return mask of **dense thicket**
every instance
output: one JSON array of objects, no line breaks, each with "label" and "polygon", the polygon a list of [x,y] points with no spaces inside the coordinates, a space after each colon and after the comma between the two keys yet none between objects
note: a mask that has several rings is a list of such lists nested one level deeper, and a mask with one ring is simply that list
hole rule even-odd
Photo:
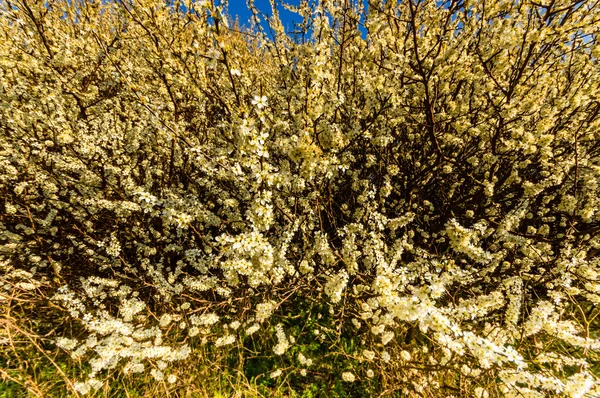
[{"label": "dense thicket", "polygon": [[196,343],[238,348],[261,352],[263,370],[275,380],[286,376],[298,389],[316,379],[355,394],[393,393],[441,396],[445,394],[528,396],[600,394],[597,383],[600,246],[599,182],[600,178],[599,59],[600,5],[595,1],[373,0],[365,10],[349,1],[318,1],[291,8],[304,20],[295,33],[285,32],[276,12],[268,19],[269,35],[258,27],[241,31],[227,20],[224,8],[207,1],[65,1],[3,0],[0,22],[0,258],[4,273],[24,289],[36,289],[42,280],[55,284],[54,300],[80,322],[86,334],[57,336],[58,346],[91,362],[91,378],[76,385],[83,392],[102,385],[105,370],[119,367],[128,372],[150,372],[159,380],[170,362],[187,359]]}]

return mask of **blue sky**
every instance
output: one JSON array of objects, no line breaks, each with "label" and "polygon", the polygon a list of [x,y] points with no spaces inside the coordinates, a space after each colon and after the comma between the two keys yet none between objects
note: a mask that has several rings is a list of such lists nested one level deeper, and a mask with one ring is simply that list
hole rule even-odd
[{"label": "blue sky", "polygon": [[[229,0],[228,10],[231,17],[234,19],[238,18],[241,26],[250,26],[250,19],[252,15],[248,8],[245,0]],[[289,31],[293,29],[293,22],[301,22],[301,18],[296,14],[288,11],[279,4],[278,9],[280,17],[286,30]],[[271,8],[269,0],[255,0],[255,6],[267,16],[271,16]],[[287,4],[297,6],[300,4],[300,0],[285,0]],[[276,3],[280,4],[281,0],[276,0]]]},{"label": "blue sky", "polygon": [[[294,23],[301,23],[302,19],[298,14],[288,11],[282,5],[282,1],[289,5],[296,6],[300,6],[301,0],[275,0],[278,12],[286,32],[291,33],[294,29]],[[252,14],[248,9],[246,0],[229,0],[228,5],[228,15],[234,20],[238,19],[241,26],[249,27]],[[267,17],[271,16],[272,12],[269,0],[254,0],[254,5]],[[352,0],[348,3],[353,4],[362,1],[366,10],[368,6],[367,0]],[[262,26],[265,30],[268,36],[272,38],[268,31],[268,27],[263,18],[261,18]],[[366,30],[364,26],[359,28],[363,36],[366,37]],[[318,1],[316,0],[309,0],[309,3],[312,7]]]}]

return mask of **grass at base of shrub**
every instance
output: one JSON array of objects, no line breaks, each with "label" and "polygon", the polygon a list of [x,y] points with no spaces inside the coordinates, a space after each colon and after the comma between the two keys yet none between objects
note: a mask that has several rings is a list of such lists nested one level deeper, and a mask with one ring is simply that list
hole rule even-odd
[{"label": "grass at base of shrub", "polygon": [[[11,291],[2,291],[0,298],[0,398],[25,397],[80,397],[74,387],[75,381],[85,379],[90,366],[84,361],[76,360],[52,343],[55,336],[79,336],[83,332],[67,313],[50,302],[42,287],[34,291],[26,291],[14,286]],[[269,378],[272,367],[249,355],[246,359],[243,346],[233,347],[227,350],[216,349],[207,344],[192,347],[192,354],[187,360],[172,364],[168,373],[177,375],[177,381],[171,385],[165,380],[157,381],[148,373],[127,375],[118,370],[102,374],[104,385],[101,389],[86,395],[92,397],[124,397],[128,398],[155,397],[274,397],[297,397],[302,398],[325,397],[352,397],[365,395],[338,383],[329,383],[325,380],[316,380],[293,386],[285,375],[277,379]]]},{"label": "grass at base of shrub", "polygon": [[[385,374],[368,382],[364,381],[351,384],[342,382],[335,374],[335,359],[331,359],[332,375],[315,372],[305,377],[295,377],[293,372],[284,372],[282,376],[272,379],[269,374],[280,365],[273,356],[262,356],[270,343],[256,335],[227,349],[214,347],[209,344],[202,345],[197,341],[191,342],[192,354],[187,360],[171,364],[167,373],[177,375],[177,381],[172,384],[165,380],[157,381],[147,372],[140,374],[127,375],[118,369],[102,374],[103,388],[86,395],[92,397],[124,397],[128,398],[157,397],[247,397],[350,398],[407,396],[393,386],[386,385]],[[52,342],[56,336],[81,337],[86,333],[65,311],[52,303],[45,292],[49,291],[51,286],[42,286],[33,291],[25,291],[12,284],[12,289],[0,292],[0,398],[25,397],[80,397],[74,387],[75,381],[84,380],[91,369],[85,360],[75,360]],[[436,396],[430,392],[422,395],[427,397],[448,396],[461,397],[466,396],[460,380],[455,374],[448,373],[438,382],[446,387],[444,395],[440,390]],[[313,357],[318,357],[318,349],[307,341],[298,340],[293,349]],[[352,352],[353,340],[341,340],[344,352]],[[598,376],[598,365],[590,369]],[[4,287],[11,284],[5,280],[0,279]],[[288,328],[293,329],[294,325],[289,323]]]}]

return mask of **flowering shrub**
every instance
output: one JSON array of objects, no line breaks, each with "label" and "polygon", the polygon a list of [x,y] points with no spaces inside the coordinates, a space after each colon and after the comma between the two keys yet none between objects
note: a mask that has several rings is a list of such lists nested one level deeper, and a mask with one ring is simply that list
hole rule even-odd
[{"label": "flowering shrub", "polygon": [[[317,1],[290,8],[303,20],[295,34],[285,32],[275,7],[268,19],[269,36],[259,26],[242,32],[228,21],[225,6],[206,1],[115,0],[102,2],[6,0],[1,2],[0,79],[0,265],[24,290],[54,280],[54,300],[86,329],[85,336],[56,336],[56,345],[76,358],[89,358],[90,375],[75,386],[82,393],[102,386],[107,370],[118,368],[128,373],[148,372],[158,380],[178,383],[168,364],[190,357],[194,343],[226,349],[237,342],[262,351],[272,382],[288,376],[299,386],[310,378],[335,383],[350,392],[370,387],[416,395],[462,393],[472,396],[598,396],[598,374],[600,278],[600,199],[599,6],[595,1],[374,0],[366,10],[348,1]],[[254,8],[255,19],[267,18]]]}]

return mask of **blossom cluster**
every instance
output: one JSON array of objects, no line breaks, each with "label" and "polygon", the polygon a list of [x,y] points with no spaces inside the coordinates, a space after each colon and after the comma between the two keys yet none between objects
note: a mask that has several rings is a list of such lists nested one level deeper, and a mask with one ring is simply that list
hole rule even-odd
[{"label": "blossom cluster", "polygon": [[[287,372],[333,374],[348,387],[380,377],[381,389],[425,396],[465,388],[464,396],[542,396],[549,393],[575,397],[600,395],[593,364],[600,348],[600,210],[600,86],[599,5],[592,0],[520,1],[370,1],[368,9],[342,1],[317,1],[290,8],[304,23],[302,36],[287,35],[273,2],[270,37],[258,22],[244,32],[228,23],[223,1],[189,1],[184,8],[159,0],[80,2],[53,0],[21,6],[0,3],[0,254],[3,289],[35,290],[42,281],[56,281],[53,299],[88,333],[80,336],[56,335],[56,346],[77,358],[89,358],[91,374],[76,386],[81,393],[102,387],[108,371],[118,368],[178,383],[167,367],[192,355],[190,340],[230,351],[243,341],[268,341],[264,351],[279,366],[265,373],[275,379]],[[460,386],[443,385],[440,380],[459,380]]]}]

